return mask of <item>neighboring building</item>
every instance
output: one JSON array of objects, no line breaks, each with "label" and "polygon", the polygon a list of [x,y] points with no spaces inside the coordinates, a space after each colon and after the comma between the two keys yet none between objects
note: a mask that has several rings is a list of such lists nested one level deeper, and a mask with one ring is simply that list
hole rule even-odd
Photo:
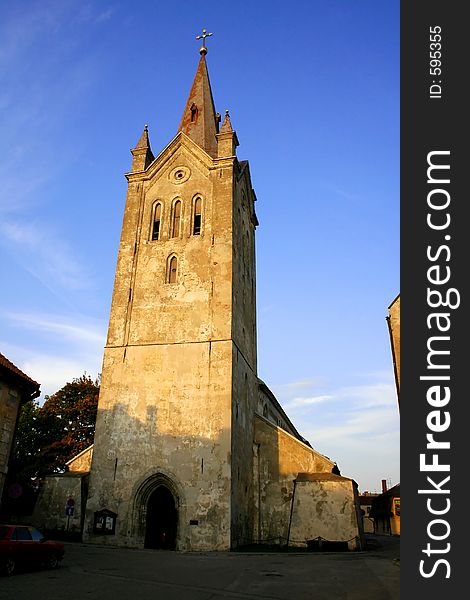
[{"label": "neighboring building", "polygon": [[400,295],[398,294],[388,308],[388,316],[386,317],[389,331],[393,365],[399,410],[400,408]]},{"label": "neighboring building", "polygon": [[227,110],[223,122],[215,111],[203,44],[200,60],[176,136],[155,158],[151,150],[147,125],[134,149],[120,243],[107,340],[105,349],[83,537],[86,542],[124,546],[204,551],[234,549],[255,543],[303,544],[320,537],[356,550],[362,548],[363,540],[356,482],[340,476],[335,463],[317,451],[299,434],[268,387],[257,377],[255,230],[258,224],[249,164],[236,158],[238,140]]},{"label": "neighboring building", "polygon": [[81,534],[84,522],[86,498],[88,493],[89,475],[93,450],[93,446],[89,446],[66,463],[67,472],[56,474],[45,477],[35,506],[32,521],[45,532],[49,531],[53,532],[62,531]]},{"label": "neighboring building", "polygon": [[[374,518],[375,533],[389,533],[395,535],[400,535],[400,483],[389,490],[386,489],[385,480],[382,480],[383,492],[374,503],[371,516]],[[387,320],[389,332],[397,396],[399,412],[400,410],[400,294],[398,294],[389,306]]]},{"label": "neighboring building", "polygon": [[400,483],[387,490],[384,479],[382,483],[384,491],[373,500],[371,509],[369,515],[374,521],[374,533],[381,534],[396,535],[400,535]]},{"label": "neighboring building", "polygon": [[0,352],[0,505],[7,475],[13,441],[17,426],[18,419],[21,406],[29,400],[36,398],[40,395],[40,384],[35,381],[25,374],[2,354]]},{"label": "neighboring building", "polygon": [[359,500],[362,518],[363,527],[364,533],[374,533],[374,521],[370,514],[373,502],[373,500],[379,495],[375,493],[365,492],[359,495]]}]

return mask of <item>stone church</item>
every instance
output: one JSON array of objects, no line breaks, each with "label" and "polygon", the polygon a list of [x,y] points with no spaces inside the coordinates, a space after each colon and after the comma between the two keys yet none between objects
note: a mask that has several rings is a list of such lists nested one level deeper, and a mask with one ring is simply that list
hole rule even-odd
[{"label": "stone church", "polygon": [[155,157],[151,149],[147,125],[132,152],[132,170],[126,174],[128,186],[103,365],[94,446],[69,464],[69,470],[56,485],[46,485],[38,502],[37,525],[44,525],[54,499],[60,512],[70,494],[81,498],[72,514],[73,525],[83,528],[83,542],[187,551],[233,550],[257,543],[307,545],[318,538],[343,545],[345,549],[362,549],[362,538],[356,482],[341,476],[334,462],[317,451],[300,435],[268,387],[257,375],[255,233],[258,224],[249,163],[237,158],[238,139],[227,110],[223,118],[216,112],[206,62],[205,35],[203,39],[198,66],[175,137]]}]

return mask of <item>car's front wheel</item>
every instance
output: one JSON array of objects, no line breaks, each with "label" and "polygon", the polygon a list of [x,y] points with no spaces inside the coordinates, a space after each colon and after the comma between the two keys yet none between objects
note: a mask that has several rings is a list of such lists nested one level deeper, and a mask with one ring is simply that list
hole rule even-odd
[{"label": "car's front wheel", "polygon": [[13,574],[15,570],[16,566],[16,562],[14,558],[12,557],[7,557],[3,565],[3,571],[5,575],[9,576]]},{"label": "car's front wheel", "polygon": [[49,557],[47,562],[47,566],[52,569],[54,569],[58,568],[60,563],[60,559],[58,555],[56,553],[52,553]]}]

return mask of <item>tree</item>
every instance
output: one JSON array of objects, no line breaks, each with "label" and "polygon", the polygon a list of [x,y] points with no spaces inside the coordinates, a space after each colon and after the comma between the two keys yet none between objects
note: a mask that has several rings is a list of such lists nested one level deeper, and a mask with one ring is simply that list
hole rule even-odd
[{"label": "tree", "polygon": [[26,402],[21,409],[6,484],[1,502],[1,517],[14,515],[18,516],[31,514],[35,503],[42,479],[47,475],[66,471],[66,463],[77,454],[93,443],[99,392],[99,378],[94,380],[85,374],[67,384],[54,394],[46,397],[42,407],[36,399]]},{"label": "tree", "polygon": [[37,456],[39,444],[40,432],[41,427],[38,415],[40,409],[39,402],[33,399],[26,402],[20,410],[18,425],[15,437],[14,444],[9,471],[14,474],[18,478],[26,481],[36,476],[35,470],[33,466]]},{"label": "tree", "polygon": [[66,463],[77,454],[93,443],[99,392],[99,379],[93,380],[85,374],[64,386],[51,396],[46,396],[43,406],[34,401],[26,402],[21,412],[15,442],[12,469],[20,479],[41,478],[48,474],[64,472],[66,468]]},{"label": "tree", "polygon": [[93,443],[99,392],[99,380],[93,381],[87,374],[66,385],[53,395],[48,397],[40,410],[42,419],[50,432],[48,443],[43,446],[42,451],[45,463],[49,465],[50,472],[61,472],[65,470],[67,461]]}]

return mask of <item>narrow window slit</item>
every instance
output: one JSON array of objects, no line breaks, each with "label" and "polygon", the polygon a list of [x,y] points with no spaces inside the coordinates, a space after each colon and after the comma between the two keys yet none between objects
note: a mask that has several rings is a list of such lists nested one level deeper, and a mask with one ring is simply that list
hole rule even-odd
[{"label": "narrow window slit", "polygon": [[172,237],[178,237],[180,232],[181,207],[181,201],[177,201],[174,205],[173,210],[173,216],[172,233]]},{"label": "narrow window slit", "polygon": [[157,204],[155,208],[154,217],[153,227],[152,232],[152,240],[159,240],[160,236],[161,214],[161,204]]},{"label": "narrow window slit", "polygon": [[168,283],[176,283],[177,269],[177,259],[174,255],[170,260],[169,266],[168,279]]},{"label": "narrow window slit", "polygon": [[194,206],[194,214],[193,231],[193,235],[200,235],[201,231],[202,217],[202,201],[200,197],[197,197]]}]

